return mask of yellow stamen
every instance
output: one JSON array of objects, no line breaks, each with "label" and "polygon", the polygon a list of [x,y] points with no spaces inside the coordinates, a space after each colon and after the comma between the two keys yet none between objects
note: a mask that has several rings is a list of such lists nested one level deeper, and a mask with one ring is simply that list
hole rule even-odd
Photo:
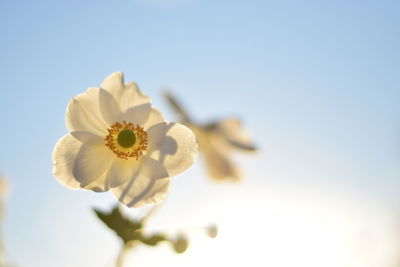
[{"label": "yellow stamen", "polygon": [[136,126],[130,122],[123,121],[122,123],[116,121],[108,130],[108,134],[105,138],[105,145],[119,157],[119,158],[126,159],[133,157],[137,160],[143,153],[147,149],[148,141],[147,134],[141,126],[137,125]]}]

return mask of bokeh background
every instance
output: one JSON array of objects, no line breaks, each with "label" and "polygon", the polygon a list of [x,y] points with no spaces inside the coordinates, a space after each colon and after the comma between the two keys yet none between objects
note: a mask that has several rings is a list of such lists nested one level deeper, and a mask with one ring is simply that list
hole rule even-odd
[{"label": "bokeh background", "polygon": [[[245,175],[241,184],[216,183],[207,178],[201,159],[187,172],[175,178],[169,197],[149,222],[149,230],[178,231],[182,229],[190,233],[190,247],[185,254],[175,254],[167,244],[155,248],[139,247],[128,255],[125,266],[260,266],[283,267],[400,267],[400,51],[400,3],[394,0],[372,1],[286,1],[136,0],[39,1],[0,0],[0,141],[0,170],[11,182],[3,230],[8,262],[27,267],[112,266],[120,248],[119,240],[93,215],[92,207],[108,210],[115,201],[111,194],[68,190],[53,178],[51,155],[55,143],[66,131],[64,116],[68,100],[92,86],[98,86],[105,77],[116,70],[124,71],[126,80],[136,82],[170,121],[176,118],[161,94],[166,87],[173,92],[199,122],[233,116],[241,118],[261,150],[256,155],[234,155]],[[219,237],[209,240],[201,229],[211,223],[219,225]],[[147,210],[126,210],[130,216],[141,216]]]}]

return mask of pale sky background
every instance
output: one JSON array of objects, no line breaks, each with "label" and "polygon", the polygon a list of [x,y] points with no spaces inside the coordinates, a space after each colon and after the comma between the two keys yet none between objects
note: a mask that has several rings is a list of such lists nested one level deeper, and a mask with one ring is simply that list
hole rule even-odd
[{"label": "pale sky background", "polygon": [[[175,118],[162,97],[163,88],[170,88],[200,122],[231,116],[240,117],[262,151],[256,155],[235,155],[245,175],[242,184],[215,184],[206,178],[201,159],[188,171],[175,179],[168,199],[149,223],[151,229],[163,229],[173,234],[176,228],[189,228],[191,244],[186,254],[176,255],[167,244],[155,249],[143,246],[129,255],[125,266],[239,266],[300,267],[395,267],[400,255],[400,1],[225,1],[197,0],[39,1],[0,0],[0,125],[0,171],[10,179],[12,189],[8,198],[6,220],[3,227],[8,261],[24,267],[71,267],[112,266],[120,245],[116,237],[97,220],[91,211],[91,206],[108,210],[114,201],[111,193],[98,194],[85,191],[71,191],[53,179],[51,155],[55,143],[66,131],[64,116],[68,100],[92,86],[98,86],[106,76],[115,71],[124,71],[126,81],[137,81],[143,92],[153,98],[153,103],[170,121]],[[197,228],[211,223],[219,224],[220,234],[217,239],[209,239]],[[127,210],[131,217],[143,211]]]}]

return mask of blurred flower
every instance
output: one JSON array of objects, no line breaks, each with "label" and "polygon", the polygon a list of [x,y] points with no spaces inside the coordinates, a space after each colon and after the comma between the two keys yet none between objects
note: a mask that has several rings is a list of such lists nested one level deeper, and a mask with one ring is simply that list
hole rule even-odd
[{"label": "blurred flower", "polygon": [[199,144],[199,150],[202,154],[209,176],[216,180],[229,180],[236,181],[240,180],[241,176],[240,170],[232,160],[230,156],[233,151],[252,152],[256,151],[257,149],[248,135],[243,128],[240,120],[235,118],[227,118],[203,125],[194,122],[183,108],[171,94],[166,94],[166,97],[169,103],[177,113],[182,123],[192,129],[196,136]]},{"label": "blurred flower", "polygon": [[241,176],[240,170],[232,160],[231,161],[230,154],[235,150],[250,151],[254,151],[256,150],[242,128],[239,120],[234,118],[229,118],[205,125],[199,125],[191,124],[187,126],[192,129],[198,139],[200,150],[203,156],[209,176],[217,180],[229,179],[235,181],[240,180]]},{"label": "blurred flower", "polygon": [[8,179],[4,176],[0,174],[0,224],[3,219],[4,219],[5,207],[5,203],[9,193],[10,189],[10,183]]},{"label": "blurred flower", "polygon": [[5,246],[4,242],[3,231],[5,212],[5,202],[10,190],[10,183],[8,179],[4,176],[0,174],[0,267],[11,266],[11,265],[6,264]]},{"label": "blurred flower", "polygon": [[53,159],[54,165],[53,172],[57,180],[71,189],[77,189],[82,188],[98,192],[110,190],[121,202],[130,207],[138,207],[151,203],[156,203],[164,199],[170,183],[170,178],[179,174],[191,166],[197,153],[197,144],[194,135],[190,129],[178,123],[166,122],[160,112],[151,106],[151,99],[140,91],[135,82],[124,84],[123,73],[118,72],[112,74],[105,79],[99,88],[91,88],[71,100],[68,105],[66,115],[66,122],[69,132],[58,141],[53,152]]},{"label": "blurred flower", "polygon": [[9,182],[4,176],[0,175],[0,201],[4,201],[7,197],[10,190],[10,186]]}]

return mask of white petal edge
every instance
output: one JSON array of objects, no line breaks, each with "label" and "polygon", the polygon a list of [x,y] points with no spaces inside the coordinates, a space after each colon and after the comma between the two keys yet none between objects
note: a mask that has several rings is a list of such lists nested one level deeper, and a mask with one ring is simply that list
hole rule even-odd
[{"label": "white petal edge", "polygon": [[66,118],[67,129],[71,132],[74,131],[88,131],[100,135],[104,134],[108,128],[107,123],[103,120],[100,109],[99,102],[99,88],[89,88],[87,91],[73,98],[69,103],[67,107]]},{"label": "white petal edge", "polygon": [[147,132],[149,137],[149,156],[158,161],[163,165],[171,177],[178,175],[188,169],[193,163],[198,154],[196,137],[190,129],[183,125],[178,123],[160,123],[150,128]]},{"label": "white petal edge", "polygon": [[53,173],[56,179],[62,184],[67,187],[71,189],[76,189],[80,188],[80,184],[75,178],[72,172],[76,157],[82,145],[82,143],[75,138],[71,134],[67,134],[58,140],[55,146],[54,150],[52,154],[53,166]]},{"label": "white petal edge", "polygon": [[170,184],[170,178],[162,179],[151,179],[145,176],[138,174],[125,184],[119,187],[111,189],[113,193],[119,201],[129,207],[137,208],[142,207],[149,204],[156,204],[164,200],[168,192]]},{"label": "white petal edge", "polygon": [[147,96],[142,93],[135,82],[131,82],[126,84],[124,82],[124,74],[121,72],[115,72],[110,75],[104,80],[100,86],[102,88],[109,92],[115,99],[119,104],[123,112],[127,111],[129,108],[147,103],[151,103],[151,99]]},{"label": "white petal edge", "polygon": [[125,88],[124,81],[124,74],[121,72],[115,72],[110,75],[106,77],[102,83],[101,82],[100,88],[104,89],[110,93],[115,99],[115,100],[119,102],[121,98]]},{"label": "white petal edge", "polygon": [[125,85],[125,89],[123,92],[123,94],[120,99],[119,102],[122,109],[124,111],[132,107],[142,105],[147,103],[151,104],[151,98],[148,96],[142,93],[138,86],[135,82],[130,82]]},{"label": "white petal edge", "polygon": [[117,101],[116,100],[110,93],[103,89],[99,89],[99,101],[101,114],[105,122],[107,122],[109,126],[110,125],[114,124],[116,122],[121,122],[123,119],[123,115],[121,111],[120,107]]}]

